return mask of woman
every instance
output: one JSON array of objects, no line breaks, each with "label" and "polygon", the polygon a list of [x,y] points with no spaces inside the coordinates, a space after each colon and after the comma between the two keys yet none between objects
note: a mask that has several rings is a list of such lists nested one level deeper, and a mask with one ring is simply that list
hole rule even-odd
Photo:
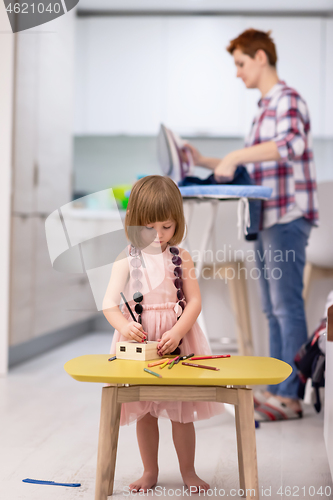
[{"label": "woman", "polygon": [[277,420],[302,417],[302,408],[297,394],[298,380],[293,357],[308,338],[302,294],[306,247],[311,228],[318,220],[318,209],[309,115],[306,103],[298,93],[279,79],[276,68],[277,56],[275,46],[270,34],[252,29],[248,29],[229,43],[227,50],[233,56],[237,70],[237,77],[241,78],[247,88],[258,88],[261,93],[258,110],[243,149],[233,151],[221,159],[202,156],[197,149],[189,145],[195,164],[212,169],[216,180],[222,182],[232,179],[237,166],[244,164],[255,184],[273,188],[272,197],[263,203],[261,230],[256,245],[257,266],[260,270],[260,285],[263,310],[269,320],[270,355],[291,364],[294,371],[286,381],[278,385],[269,386],[266,391],[257,395],[255,419],[260,420]]}]

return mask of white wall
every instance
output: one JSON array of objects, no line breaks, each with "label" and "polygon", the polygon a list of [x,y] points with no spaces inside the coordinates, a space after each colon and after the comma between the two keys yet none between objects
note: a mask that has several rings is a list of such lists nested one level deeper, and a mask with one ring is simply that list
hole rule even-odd
[{"label": "white wall", "polygon": [[8,328],[9,286],[9,259],[10,237],[10,211],[11,177],[12,122],[13,76],[14,46],[14,36],[12,33],[3,2],[0,2],[0,107],[1,111],[0,116],[0,219],[1,235],[0,258],[0,274],[1,278],[0,283],[0,375],[4,375],[7,371],[8,355]]}]

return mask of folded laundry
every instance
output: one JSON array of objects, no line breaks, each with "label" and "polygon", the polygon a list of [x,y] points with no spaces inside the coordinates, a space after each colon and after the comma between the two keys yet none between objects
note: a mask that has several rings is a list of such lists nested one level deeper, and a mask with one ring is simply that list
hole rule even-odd
[{"label": "folded laundry", "polygon": [[[254,185],[247,170],[244,166],[238,166],[232,181],[220,183],[216,181],[213,173],[207,179],[202,179],[192,176],[188,176],[181,180],[178,184],[180,187],[196,185],[217,185],[221,184],[234,185]],[[250,225],[245,236],[246,240],[257,240],[257,234],[261,228],[262,210],[262,200],[256,199],[249,199]]]}]

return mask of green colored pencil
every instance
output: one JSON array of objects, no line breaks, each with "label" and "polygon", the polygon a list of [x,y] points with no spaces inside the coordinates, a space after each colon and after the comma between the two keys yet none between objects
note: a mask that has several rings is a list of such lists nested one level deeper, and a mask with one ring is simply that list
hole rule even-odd
[{"label": "green colored pencil", "polygon": [[176,356],[178,357],[174,358],[170,365],[169,364],[168,369],[171,369],[174,365],[180,358],[180,356]]},{"label": "green colored pencil", "polygon": [[159,374],[146,368],[144,368],[144,371],[148,373],[157,377],[161,378],[163,377]]}]

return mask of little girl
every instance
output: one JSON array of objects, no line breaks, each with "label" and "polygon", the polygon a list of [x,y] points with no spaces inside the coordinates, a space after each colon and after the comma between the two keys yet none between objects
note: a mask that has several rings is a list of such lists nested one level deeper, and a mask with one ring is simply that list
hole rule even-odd
[{"label": "little girl", "polygon": [[[196,321],[201,309],[201,296],[192,260],[188,252],[176,246],[182,241],[185,230],[185,224],[181,194],[177,186],[170,178],[155,175],[142,178],[134,185],[130,195],[125,222],[125,230],[131,244],[121,255],[113,266],[111,278],[104,300],[103,310],[108,321],[115,329],[111,350],[112,355],[116,353],[116,342],[127,340],[142,342],[146,340],[158,340],[158,351],[161,356],[180,352],[181,356],[192,353],[206,355],[210,355],[210,349],[203,333]],[[181,402],[177,401],[159,402],[142,402],[122,403],[121,426],[137,419],[137,437],[144,468],[143,476],[129,485],[132,491],[146,491],[156,484],[158,476],[158,443],[159,439],[158,418],[163,416],[171,419],[173,439],[179,462],[181,475],[188,488],[209,489],[209,485],[197,476],[194,467],[195,445],[195,433],[193,421],[209,418],[222,412],[221,403],[199,402]],[[133,321],[126,307],[119,308],[120,292],[124,292],[125,297],[138,320]]]}]

